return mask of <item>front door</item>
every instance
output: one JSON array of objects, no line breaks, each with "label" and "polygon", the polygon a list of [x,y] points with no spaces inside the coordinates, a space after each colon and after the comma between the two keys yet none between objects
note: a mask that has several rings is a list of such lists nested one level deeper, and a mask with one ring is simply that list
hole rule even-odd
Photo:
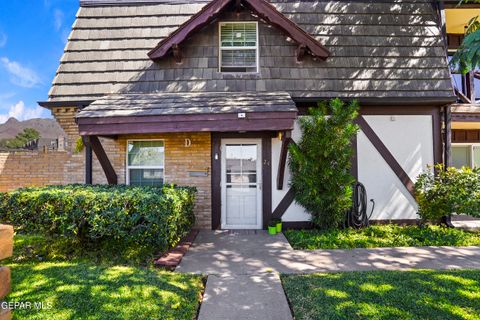
[{"label": "front door", "polygon": [[222,139],[221,148],[221,180],[222,204],[221,225],[223,229],[262,229],[262,178],[261,139]]}]

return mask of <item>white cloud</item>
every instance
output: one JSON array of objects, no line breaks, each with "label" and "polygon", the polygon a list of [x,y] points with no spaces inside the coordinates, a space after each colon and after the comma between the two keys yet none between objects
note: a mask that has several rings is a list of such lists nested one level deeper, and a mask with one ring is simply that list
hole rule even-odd
[{"label": "white cloud", "polygon": [[0,31],[0,48],[5,46],[7,42],[7,40],[8,38],[6,34]]},{"label": "white cloud", "polygon": [[43,108],[39,107],[30,108],[26,107],[23,101],[20,101],[12,106],[11,105],[7,114],[0,114],[0,123],[4,123],[11,117],[15,117],[16,119],[21,121],[34,118],[38,118],[42,117],[44,110]]},{"label": "white cloud", "polygon": [[55,9],[54,12],[54,26],[57,31],[59,31],[61,28],[63,24],[64,18],[64,14],[61,10],[57,9]]},{"label": "white cloud", "polygon": [[1,57],[0,62],[10,75],[10,81],[14,84],[23,87],[30,88],[42,83],[40,78],[35,71],[23,66],[19,63],[14,61],[10,61],[7,57]]}]

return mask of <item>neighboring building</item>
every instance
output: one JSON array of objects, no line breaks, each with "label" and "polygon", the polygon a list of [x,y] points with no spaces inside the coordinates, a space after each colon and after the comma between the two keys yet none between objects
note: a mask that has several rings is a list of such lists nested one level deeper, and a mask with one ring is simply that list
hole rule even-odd
[{"label": "neighboring building", "polygon": [[[480,70],[475,70],[463,75],[454,69],[452,72],[452,80],[457,99],[456,103],[451,105],[451,113],[448,118],[451,122],[451,131],[448,135],[451,142],[451,153],[444,156],[447,160],[448,164],[459,168],[463,166],[472,167],[480,167]],[[480,4],[468,3],[459,7],[458,2],[452,1],[445,1],[445,6],[444,10],[445,22],[446,40],[448,44],[448,53],[449,59],[456,51],[463,41],[466,28],[470,19],[480,15]]]},{"label": "neighboring building", "polygon": [[[441,28],[440,9],[429,0],[375,1],[355,1],[215,0],[210,2],[198,0],[83,0],[47,100],[39,104],[50,109],[67,134],[69,147],[82,135],[87,146],[85,154],[72,154],[67,166],[72,174],[67,182],[147,184],[159,184],[164,181],[195,186],[199,189],[196,211],[198,226],[205,228],[263,228],[272,217],[282,217],[287,226],[302,226],[310,217],[294,201],[288,185],[287,147],[288,139],[299,140],[298,118],[319,101],[337,97],[345,100],[358,99],[361,104],[359,123],[361,130],[355,142],[354,174],[366,187],[368,194],[376,203],[372,220],[412,220],[417,218],[417,207],[412,194],[414,179],[429,165],[443,162],[444,151],[442,114],[448,112],[448,105],[455,101]],[[92,163],[92,149],[96,156]]]}]

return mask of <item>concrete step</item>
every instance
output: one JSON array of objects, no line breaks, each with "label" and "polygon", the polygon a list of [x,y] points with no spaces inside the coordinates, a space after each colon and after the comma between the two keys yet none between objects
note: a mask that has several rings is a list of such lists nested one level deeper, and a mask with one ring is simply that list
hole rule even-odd
[{"label": "concrete step", "polygon": [[198,320],[293,320],[291,312],[278,274],[266,274],[262,275],[246,275],[224,276],[210,275],[207,280],[206,288],[204,298],[200,310]]}]

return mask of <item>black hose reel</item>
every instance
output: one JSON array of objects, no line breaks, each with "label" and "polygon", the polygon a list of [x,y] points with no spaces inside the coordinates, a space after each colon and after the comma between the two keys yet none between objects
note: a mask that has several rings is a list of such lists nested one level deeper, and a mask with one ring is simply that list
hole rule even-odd
[{"label": "black hose reel", "polygon": [[356,228],[360,228],[369,226],[370,222],[369,222],[372,215],[375,207],[375,203],[373,199],[369,199],[372,204],[372,209],[369,215],[367,215],[367,195],[365,186],[361,183],[357,182],[353,189],[352,203],[353,202],[351,209],[347,211],[346,218],[346,227]]}]

